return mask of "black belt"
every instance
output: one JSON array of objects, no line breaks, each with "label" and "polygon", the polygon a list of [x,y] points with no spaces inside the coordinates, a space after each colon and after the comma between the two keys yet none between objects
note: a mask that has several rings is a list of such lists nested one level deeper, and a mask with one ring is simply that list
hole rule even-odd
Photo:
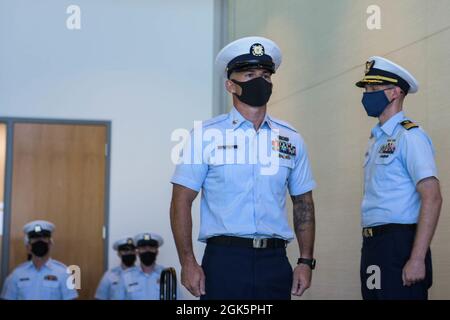
[{"label": "black belt", "polygon": [[275,238],[245,238],[229,236],[218,236],[207,239],[207,244],[213,244],[230,246],[234,246],[259,249],[270,248],[274,249],[279,248],[286,248],[288,243],[286,240]]},{"label": "black belt", "polygon": [[378,235],[404,230],[415,231],[417,227],[417,224],[384,224],[386,225],[382,225],[374,227],[363,228],[362,233],[363,237],[365,238],[369,238],[374,237]]}]

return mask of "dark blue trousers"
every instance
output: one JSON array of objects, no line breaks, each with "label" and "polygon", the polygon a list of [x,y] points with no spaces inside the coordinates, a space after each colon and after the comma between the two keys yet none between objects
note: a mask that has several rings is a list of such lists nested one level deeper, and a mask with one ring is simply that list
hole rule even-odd
[{"label": "dark blue trousers", "polygon": [[[363,239],[363,243],[361,259],[361,267],[360,271],[362,296],[364,300],[424,300],[428,299],[428,290],[432,285],[432,267],[431,252],[429,249],[425,259],[426,271],[426,279],[409,287],[403,286],[402,275],[403,269],[409,259],[412,250],[415,234],[415,230],[400,230],[389,233],[379,235]],[[369,289],[367,285],[367,280],[373,273],[367,272],[369,266],[379,266],[381,281],[381,289]]]},{"label": "dark blue trousers", "polygon": [[202,262],[202,267],[206,276],[205,285],[206,295],[201,297],[201,300],[291,300],[292,273],[293,271],[286,255],[286,249],[258,249],[211,244],[207,244]]}]

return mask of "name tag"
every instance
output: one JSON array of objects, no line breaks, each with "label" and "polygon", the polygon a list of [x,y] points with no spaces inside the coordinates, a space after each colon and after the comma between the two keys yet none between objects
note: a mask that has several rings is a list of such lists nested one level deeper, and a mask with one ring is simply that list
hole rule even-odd
[{"label": "name tag", "polygon": [[238,145],[220,145],[222,146],[218,146],[219,151],[220,150],[233,149],[238,149]]}]

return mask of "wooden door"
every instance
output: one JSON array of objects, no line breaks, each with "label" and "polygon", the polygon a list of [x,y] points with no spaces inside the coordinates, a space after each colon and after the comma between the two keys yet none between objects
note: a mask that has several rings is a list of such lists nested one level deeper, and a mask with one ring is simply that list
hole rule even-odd
[{"label": "wooden door", "polygon": [[107,126],[99,125],[47,124],[35,123],[15,123],[14,127],[13,142],[13,165],[9,267],[10,271],[25,260],[26,254],[23,239],[24,235],[22,231],[23,225],[31,220],[40,219],[48,220],[54,223],[56,227],[53,237],[54,243],[51,256],[67,265],[78,265],[81,269],[81,289],[79,293],[81,299],[92,299],[104,268],[104,243],[103,234],[105,210],[105,168],[106,164],[105,149],[107,141]]}]

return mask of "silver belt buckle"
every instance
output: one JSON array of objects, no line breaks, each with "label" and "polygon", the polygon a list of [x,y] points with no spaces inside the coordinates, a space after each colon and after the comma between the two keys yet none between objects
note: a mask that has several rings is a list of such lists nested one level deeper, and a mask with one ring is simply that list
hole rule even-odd
[{"label": "silver belt buckle", "polygon": [[253,248],[260,249],[262,249],[267,248],[268,240],[269,239],[263,238],[254,238],[253,241]]}]

